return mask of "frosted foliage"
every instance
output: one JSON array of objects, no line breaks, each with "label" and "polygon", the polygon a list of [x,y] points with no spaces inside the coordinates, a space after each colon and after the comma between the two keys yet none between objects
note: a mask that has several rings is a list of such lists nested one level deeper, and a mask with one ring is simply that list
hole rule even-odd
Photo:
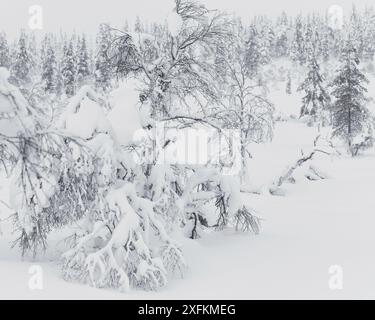
[{"label": "frosted foliage", "polygon": [[[102,287],[114,287],[127,291],[131,287],[141,287],[147,290],[154,290],[166,284],[167,279],[167,272],[163,264],[163,259],[169,268],[168,262],[173,262],[173,268],[178,264],[184,269],[185,263],[178,246],[167,234],[163,226],[155,215],[152,202],[136,195],[133,185],[125,183],[125,185],[108,193],[106,198],[107,210],[103,221],[96,224],[91,233],[82,237],[74,248],[64,254],[64,264],[63,268],[65,278],[78,278],[95,286]],[[154,256],[151,250],[147,232],[150,227],[158,233],[161,246],[162,257]],[[92,243],[101,243],[100,249],[93,250]]]}]

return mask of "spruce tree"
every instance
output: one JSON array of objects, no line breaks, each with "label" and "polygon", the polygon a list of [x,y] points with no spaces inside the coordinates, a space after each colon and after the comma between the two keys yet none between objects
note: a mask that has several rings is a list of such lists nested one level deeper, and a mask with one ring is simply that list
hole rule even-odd
[{"label": "spruce tree", "polygon": [[89,57],[86,43],[86,39],[84,35],[83,35],[82,39],[78,42],[77,63],[77,81],[78,85],[81,85],[85,83],[90,74]]},{"label": "spruce tree", "polygon": [[364,31],[366,27],[363,22],[363,18],[357,11],[355,6],[353,4],[351,15],[349,21],[349,25],[350,29],[349,32],[349,36],[353,45],[356,49],[357,54],[358,58],[362,59],[364,55],[364,37],[365,33]]},{"label": "spruce tree", "polygon": [[58,73],[56,56],[55,51],[52,45],[49,40],[48,41],[44,49],[44,54],[42,64],[42,80],[44,83],[44,87],[47,93],[56,93],[57,91],[57,73]]},{"label": "spruce tree", "polygon": [[291,59],[296,62],[302,65],[305,61],[305,53],[304,49],[305,45],[304,42],[303,27],[302,20],[301,16],[298,16],[295,23],[295,31],[293,40],[291,45],[290,54]]},{"label": "spruce tree", "polygon": [[30,73],[30,78],[32,79],[36,77],[40,74],[41,70],[41,63],[40,56],[38,53],[37,45],[37,41],[35,35],[31,33],[28,37],[27,44],[27,49],[30,62],[30,70],[29,75]]},{"label": "spruce tree", "polygon": [[303,61],[310,62],[308,61],[312,53],[312,50],[315,45],[315,41],[313,29],[311,23],[307,23],[305,30],[303,42]]},{"label": "spruce tree", "polygon": [[245,54],[245,60],[248,72],[249,77],[254,77],[258,72],[259,67],[261,63],[261,56],[260,49],[261,45],[259,39],[259,35],[255,25],[252,25],[249,30],[249,34],[247,43],[246,44],[247,46]]},{"label": "spruce tree", "polygon": [[363,58],[369,61],[372,61],[374,57],[375,51],[375,41],[374,43],[375,35],[375,14],[372,8],[366,8],[366,10],[364,14],[364,19],[363,17],[365,27],[363,37],[364,39]]},{"label": "spruce tree", "polygon": [[367,90],[364,86],[368,81],[364,74],[359,69],[359,62],[358,54],[351,41],[348,40],[340,59],[342,64],[340,68],[337,72],[337,75],[331,84],[333,88],[332,94],[336,99],[333,104],[332,109],[333,131],[333,136],[342,138],[348,145],[349,151],[353,152],[352,148],[353,138],[362,133],[366,128],[366,123],[369,118],[369,112],[366,106],[367,99],[365,95]]},{"label": "spruce tree", "polygon": [[6,34],[2,32],[0,34],[0,67],[2,67],[9,68],[10,64],[10,60],[8,43],[7,41]]},{"label": "spruce tree", "polygon": [[129,32],[130,31],[129,28],[129,24],[127,19],[126,19],[124,24],[123,29],[125,32]]},{"label": "spruce tree", "polygon": [[274,40],[275,36],[273,31],[269,24],[267,22],[266,24],[262,26],[260,33],[259,42],[259,47],[260,61],[261,65],[265,65],[269,63],[271,61],[271,57],[274,52],[273,53],[274,45]]},{"label": "spruce tree", "polygon": [[275,47],[275,56],[278,57],[282,57],[287,55],[289,42],[287,34],[288,34],[288,19],[285,12],[283,12],[281,17],[278,20],[275,30],[276,35],[275,36],[276,40]]},{"label": "spruce tree", "polygon": [[143,32],[143,29],[141,21],[139,16],[137,16],[136,19],[134,26],[134,32],[139,33]]},{"label": "spruce tree", "polygon": [[330,54],[330,42],[329,35],[327,31],[328,30],[324,30],[322,35],[321,38],[319,49],[319,53],[320,55],[326,63],[328,61]]},{"label": "spruce tree", "polygon": [[61,69],[64,88],[65,88],[65,93],[69,96],[70,96],[74,95],[75,91],[76,71],[76,63],[73,46],[73,42],[72,39],[68,45],[65,44]]},{"label": "spruce tree", "polygon": [[101,24],[99,30],[97,38],[97,45],[98,49],[97,56],[95,63],[95,80],[97,87],[104,89],[104,90],[110,87],[110,83],[112,75],[112,71],[111,64],[110,60],[108,56],[108,51],[110,47],[111,38],[111,34],[108,26]]},{"label": "spruce tree", "polygon": [[16,57],[13,65],[11,69],[11,81],[20,87],[27,85],[31,80],[30,74],[31,68],[31,59],[28,51],[27,44],[27,37],[25,33],[26,32],[22,32],[18,42],[17,49]]},{"label": "spruce tree", "polygon": [[324,121],[324,112],[328,110],[328,106],[330,99],[324,87],[324,79],[320,72],[320,68],[315,56],[315,53],[312,53],[309,59],[309,68],[306,79],[302,83],[298,88],[297,91],[303,91],[305,94],[302,100],[302,105],[300,115],[300,117],[307,116],[311,116],[314,123],[319,122],[319,124]]}]

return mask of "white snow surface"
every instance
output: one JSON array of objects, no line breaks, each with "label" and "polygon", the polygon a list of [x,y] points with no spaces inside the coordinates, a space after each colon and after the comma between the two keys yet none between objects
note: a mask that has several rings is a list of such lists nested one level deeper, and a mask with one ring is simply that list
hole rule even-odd
[{"label": "white snow surface", "polygon": [[116,89],[111,93],[110,102],[113,108],[112,109],[107,116],[107,118],[110,122],[114,131],[115,136],[121,145],[127,145],[132,142],[134,136],[137,131],[142,129],[142,110],[140,110],[139,96],[141,85],[136,79],[131,78],[124,81],[120,84],[118,89]]}]

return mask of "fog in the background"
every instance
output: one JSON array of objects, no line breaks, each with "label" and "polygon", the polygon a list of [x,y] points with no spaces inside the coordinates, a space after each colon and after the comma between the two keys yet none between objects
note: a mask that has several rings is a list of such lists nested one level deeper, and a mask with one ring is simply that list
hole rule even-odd
[{"label": "fog in the background", "polygon": [[[76,31],[89,33],[96,32],[98,24],[102,22],[108,22],[118,27],[123,26],[126,18],[132,25],[137,15],[150,21],[159,21],[165,18],[174,5],[174,0],[50,0],[0,0],[0,30],[4,31],[11,37],[17,36],[21,28],[28,29],[29,9],[30,5],[39,5],[43,7],[44,13],[44,31],[55,32],[62,30],[66,32]],[[256,14],[265,14],[273,17],[284,11],[291,15],[316,11],[324,12],[332,5],[341,5],[346,13],[352,8],[353,0],[339,0],[333,1],[319,0],[309,1],[287,0],[280,1],[274,0],[201,0],[209,9],[218,9],[239,15],[246,21]],[[372,1],[366,0],[356,0],[355,4],[358,9],[362,9],[367,5],[371,5]]]}]

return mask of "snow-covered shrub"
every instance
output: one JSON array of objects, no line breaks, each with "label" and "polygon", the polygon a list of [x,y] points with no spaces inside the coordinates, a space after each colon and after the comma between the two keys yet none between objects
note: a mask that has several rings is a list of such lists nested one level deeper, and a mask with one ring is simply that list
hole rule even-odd
[{"label": "snow-covered shrub", "polygon": [[359,152],[370,148],[374,146],[375,142],[374,131],[374,127],[373,120],[374,122],[373,118],[371,123],[369,120],[366,126],[367,128],[359,135],[353,139],[353,141],[352,145],[350,149],[351,154],[354,156],[358,155]]},{"label": "snow-covered shrub", "polygon": [[259,218],[254,215],[254,210],[246,205],[242,199],[240,189],[240,180],[238,176],[223,176],[219,169],[211,168],[201,168],[194,170],[193,174],[189,176],[184,187],[184,192],[182,196],[188,223],[186,227],[188,232],[187,235],[193,239],[199,236],[198,232],[200,226],[221,229],[232,226],[243,231],[252,231],[257,234],[259,232],[260,224]]},{"label": "snow-covered shrub", "polygon": [[[111,190],[106,197],[106,206],[101,218],[95,223],[91,232],[80,238],[75,246],[63,255],[63,270],[65,279],[78,279],[98,287],[112,287],[127,291],[132,287],[140,287],[147,290],[155,290],[167,282],[167,268],[184,270],[185,264],[180,248],[167,234],[162,224],[155,216],[154,204],[150,201],[137,195],[133,184],[126,183],[122,186]],[[158,234],[160,243],[158,248],[155,242],[150,242],[150,228]]]},{"label": "snow-covered shrub", "polygon": [[[172,226],[174,221],[167,220],[177,217],[175,211],[169,212],[173,206],[166,189],[167,184],[160,186],[167,174],[158,168],[151,166],[149,162],[135,163],[128,150],[120,148],[111,126],[104,112],[96,101],[94,95],[86,90],[86,94],[79,94],[73,98],[67,113],[63,117],[62,126],[70,132],[80,136],[91,151],[96,156],[94,174],[98,182],[99,201],[86,216],[81,232],[75,236],[71,249],[63,255],[62,264],[64,279],[77,280],[99,287],[111,287],[127,291],[132,287],[139,287],[149,290],[154,290],[166,284],[169,271],[184,271],[186,265],[179,245],[170,236],[168,226]],[[147,140],[132,145],[130,149],[143,154],[148,147]],[[82,118],[86,120],[85,128],[73,125],[82,122]],[[123,174],[114,174],[123,169]],[[128,119],[132,122],[140,119]],[[145,156],[140,159],[148,160]]]},{"label": "snow-covered shrub", "polygon": [[[78,140],[49,128],[50,123],[41,122],[37,111],[24,98],[17,88],[8,83],[7,79],[9,75],[6,70],[1,69],[0,92],[4,97],[1,106],[9,116],[0,119],[1,125],[0,139],[2,152],[6,155],[2,160],[12,180],[10,194],[11,208],[15,211],[14,220],[17,236],[14,245],[20,245],[23,255],[31,250],[35,256],[39,248],[46,248],[46,238],[49,231],[81,217],[88,210],[86,206],[95,193],[95,185],[90,174],[90,157],[87,150],[81,147]],[[82,164],[79,170],[72,151],[73,146],[80,151]]]},{"label": "snow-covered shrub", "polygon": [[[96,197],[96,182],[92,175],[91,160],[83,149],[79,158],[74,159],[66,142],[71,139],[51,134],[36,134],[27,138],[19,137],[18,146],[18,161],[12,170],[11,207],[16,211],[15,224],[19,236],[15,243],[21,247],[23,254],[30,250],[35,255],[39,249],[46,247],[46,238],[49,231],[80,219],[90,208],[92,203]],[[69,141],[73,146],[77,146],[74,140]]]}]

